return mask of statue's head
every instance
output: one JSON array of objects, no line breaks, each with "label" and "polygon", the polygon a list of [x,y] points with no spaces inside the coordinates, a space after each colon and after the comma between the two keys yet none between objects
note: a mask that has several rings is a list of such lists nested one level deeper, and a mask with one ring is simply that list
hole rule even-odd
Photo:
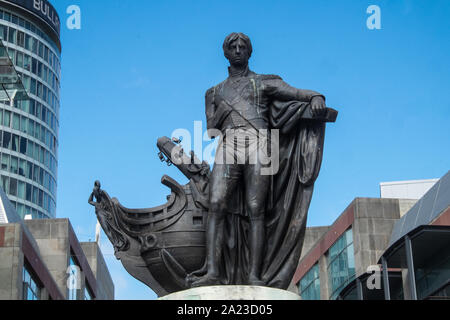
[{"label": "statue's head", "polygon": [[226,37],[223,44],[223,48],[225,57],[229,60],[230,64],[236,66],[243,66],[247,65],[252,53],[252,47],[251,42],[248,36],[242,33],[237,33],[233,32]]},{"label": "statue's head", "polygon": [[97,189],[97,190],[101,188],[101,185],[99,180],[96,180],[94,184],[95,189]]}]

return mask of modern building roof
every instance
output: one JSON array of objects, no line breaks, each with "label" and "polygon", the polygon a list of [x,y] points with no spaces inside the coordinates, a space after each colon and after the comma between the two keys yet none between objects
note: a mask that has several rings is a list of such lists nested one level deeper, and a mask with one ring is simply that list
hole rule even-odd
[{"label": "modern building roof", "polygon": [[389,246],[393,245],[397,241],[411,231],[422,225],[429,225],[446,209],[450,206],[450,171],[436,182],[430,190],[400,219],[395,223],[392,234],[390,239]]},{"label": "modern building roof", "polygon": [[39,25],[43,30],[55,43],[61,52],[60,29],[61,22],[58,14],[56,10],[50,2],[46,0],[0,0],[1,7],[6,7],[15,12],[18,12],[27,17],[27,19]]},{"label": "modern building roof", "polygon": [[380,184],[380,197],[383,198],[410,199],[415,199],[417,200],[423,197],[428,190],[440,179],[427,179],[425,180],[412,180],[404,181],[382,182]]}]

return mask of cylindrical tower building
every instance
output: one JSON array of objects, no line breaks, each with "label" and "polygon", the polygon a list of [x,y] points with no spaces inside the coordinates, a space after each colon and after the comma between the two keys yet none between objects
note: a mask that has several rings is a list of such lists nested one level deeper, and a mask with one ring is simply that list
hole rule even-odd
[{"label": "cylindrical tower building", "polygon": [[60,20],[54,7],[47,0],[0,0],[0,36],[30,98],[29,100],[18,100],[11,103],[6,102],[0,103],[0,164],[1,186],[21,217],[44,218],[54,218],[56,213],[59,115],[60,102],[60,58],[61,54],[60,31]]}]

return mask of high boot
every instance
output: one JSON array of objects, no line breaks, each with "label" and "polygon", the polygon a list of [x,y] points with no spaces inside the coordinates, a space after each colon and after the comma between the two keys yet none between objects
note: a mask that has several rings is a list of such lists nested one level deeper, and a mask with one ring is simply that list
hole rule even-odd
[{"label": "high boot", "polygon": [[262,267],[263,255],[265,236],[265,228],[264,217],[259,218],[251,220],[250,233],[250,266],[248,283],[251,285],[260,286],[264,286],[265,284],[261,279],[261,271]]},{"label": "high boot", "polygon": [[191,287],[196,287],[221,284],[220,273],[220,265],[224,235],[224,222],[225,214],[217,214],[211,213],[208,218],[207,228],[206,233],[206,250],[207,272],[204,276],[197,280],[192,283]]}]

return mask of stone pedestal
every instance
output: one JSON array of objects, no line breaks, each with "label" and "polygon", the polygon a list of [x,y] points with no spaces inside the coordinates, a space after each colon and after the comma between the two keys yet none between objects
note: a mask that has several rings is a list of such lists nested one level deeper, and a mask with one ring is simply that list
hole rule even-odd
[{"label": "stone pedestal", "polygon": [[159,298],[158,300],[301,300],[300,296],[292,292],[284,290],[259,286],[247,286],[232,285],[228,286],[211,286],[195,288],[177,292]]}]

